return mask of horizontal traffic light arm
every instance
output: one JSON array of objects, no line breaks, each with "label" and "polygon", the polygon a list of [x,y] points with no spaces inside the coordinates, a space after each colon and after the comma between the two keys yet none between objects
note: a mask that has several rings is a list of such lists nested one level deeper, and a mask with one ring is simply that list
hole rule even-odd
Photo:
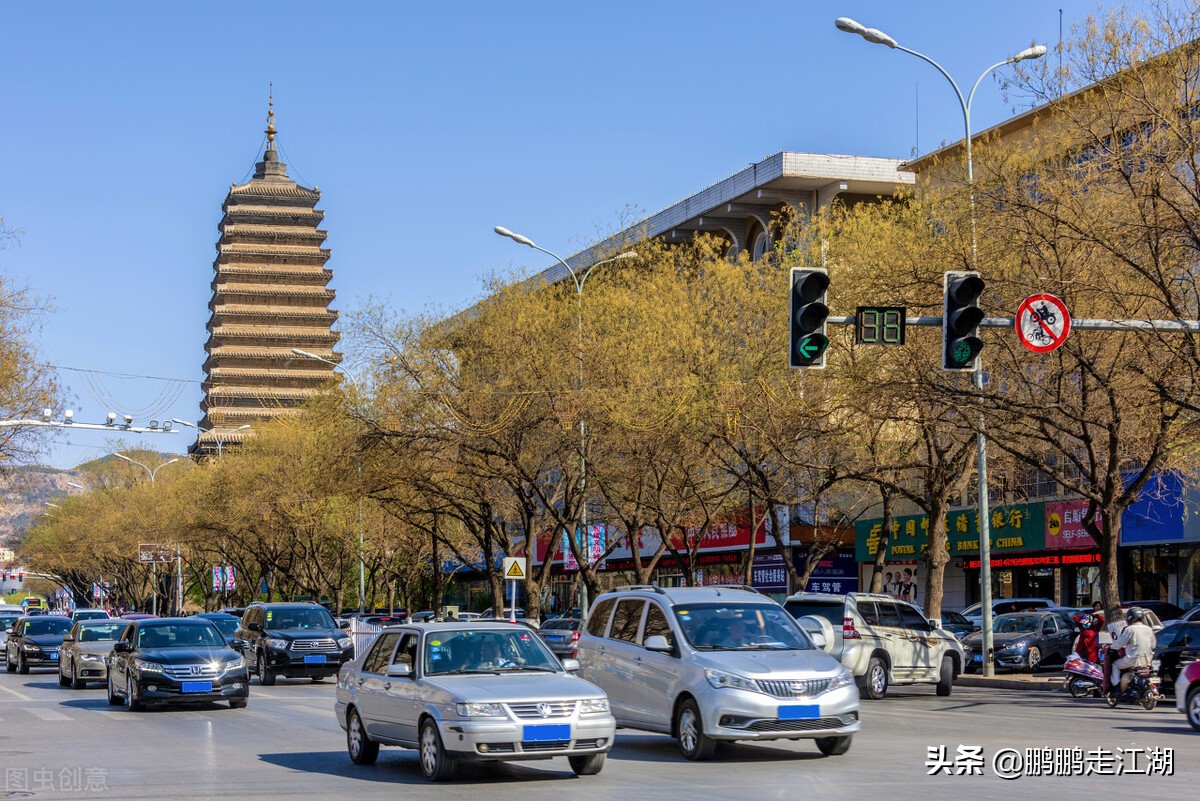
[{"label": "horizontal traffic light arm", "polygon": [[[1071,317],[1071,330],[1081,329],[1092,330],[1141,330],[1174,331],[1200,333],[1200,320],[1140,320],[1080,319]],[[1014,328],[1015,318],[984,318],[977,325],[981,328]],[[942,327],[942,317],[907,317],[906,326]],[[826,319],[828,325],[854,325],[856,317],[852,316],[831,316]]]}]

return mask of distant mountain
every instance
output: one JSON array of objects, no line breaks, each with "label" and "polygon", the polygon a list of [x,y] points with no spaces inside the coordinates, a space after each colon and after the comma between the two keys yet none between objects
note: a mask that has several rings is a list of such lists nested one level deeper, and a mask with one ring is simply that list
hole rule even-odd
[{"label": "distant mountain", "polygon": [[18,533],[23,533],[36,519],[51,510],[45,505],[69,494],[68,482],[80,483],[79,471],[60,470],[47,467],[33,466],[11,468],[0,473],[0,546],[14,547]]}]

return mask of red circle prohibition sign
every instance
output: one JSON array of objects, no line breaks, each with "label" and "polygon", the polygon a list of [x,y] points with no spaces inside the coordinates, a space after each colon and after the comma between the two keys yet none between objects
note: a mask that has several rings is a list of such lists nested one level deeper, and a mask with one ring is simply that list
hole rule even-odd
[{"label": "red circle prohibition sign", "polygon": [[1050,294],[1042,293],[1027,298],[1019,305],[1015,320],[1015,329],[1022,346],[1035,353],[1048,353],[1060,347],[1065,341],[1070,331],[1071,325],[1070,315],[1065,303],[1060,299]]}]

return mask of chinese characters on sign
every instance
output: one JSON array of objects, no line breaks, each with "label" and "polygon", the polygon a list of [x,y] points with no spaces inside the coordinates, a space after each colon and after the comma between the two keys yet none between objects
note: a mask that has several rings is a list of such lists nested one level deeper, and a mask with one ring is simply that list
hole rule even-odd
[{"label": "chinese characters on sign", "polygon": [[[1045,546],[1044,506],[1040,504],[1017,504],[995,507],[989,515],[992,552],[1021,552],[1042,550]],[[929,521],[926,515],[894,517],[887,541],[887,561],[911,561],[920,559],[928,543]],[[978,513],[972,510],[956,510],[946,514],[947,549],[952,556],[978,553],[979,539]],[[885,539],[881,520],[867,520],[856,523],[857,560],[861,562],[872,561]]]},{"label": "chinese characters on sign", "polygon": [[1174,749],[1157,747],[1107,748],[1090,749],[1063,747],[1031,747],[1021,748],[1003,747],[996,750],[989,763],[980,745],[958,745],[952,755],[946,745],[927,746],[926,766],[928,776],[984,776],[989,765],[994,775],[1007,781],[1025,777],[1062,777],[1100,775],[1147,775],[1174,776]]}]

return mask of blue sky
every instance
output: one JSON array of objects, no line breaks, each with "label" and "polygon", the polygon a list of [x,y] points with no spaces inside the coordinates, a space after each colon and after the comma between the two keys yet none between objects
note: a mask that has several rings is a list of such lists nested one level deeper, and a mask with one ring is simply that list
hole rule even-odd
[{"label": "blue sky", "polygon": [[[928,64],[834,29],[835,16],[853,17],[938,60],[966,87],[989,65],[1033,43],[1056,44],[1062,7],[1066,30],[1098,8],[1096,2],[772,2],[538,2],[41,3],[6,4],[0,36],[0,215],[22,234],[18,245],[0,251],[0,271],[53,303],[40,338],[44,360],[59,367],[78,421],[100,421],[110,408],[197,420],[212,266],[222,201],[231,182],[243,182],[262,152],[268,82],[274,81],[279,143],[293,179],[322,189],[338,310],[346,314],[373,297],[403,309],[458,308],[479,297],[482,275],[523,265],[541,269],[549,261],[491,232],[500,223],[566,256],[629,221],[627,208],[650,214],[778,150],[904,158],[962,136],[961,115],[949,86]],[[38,462],[66,468],[103,455],[119,444],[183,453],[193,435],[114,440],[103,432],[76,431],[50,445]],[[1015,111],[992,81],[981,87],[972,113],[976,130],[1003,120]]]}]

